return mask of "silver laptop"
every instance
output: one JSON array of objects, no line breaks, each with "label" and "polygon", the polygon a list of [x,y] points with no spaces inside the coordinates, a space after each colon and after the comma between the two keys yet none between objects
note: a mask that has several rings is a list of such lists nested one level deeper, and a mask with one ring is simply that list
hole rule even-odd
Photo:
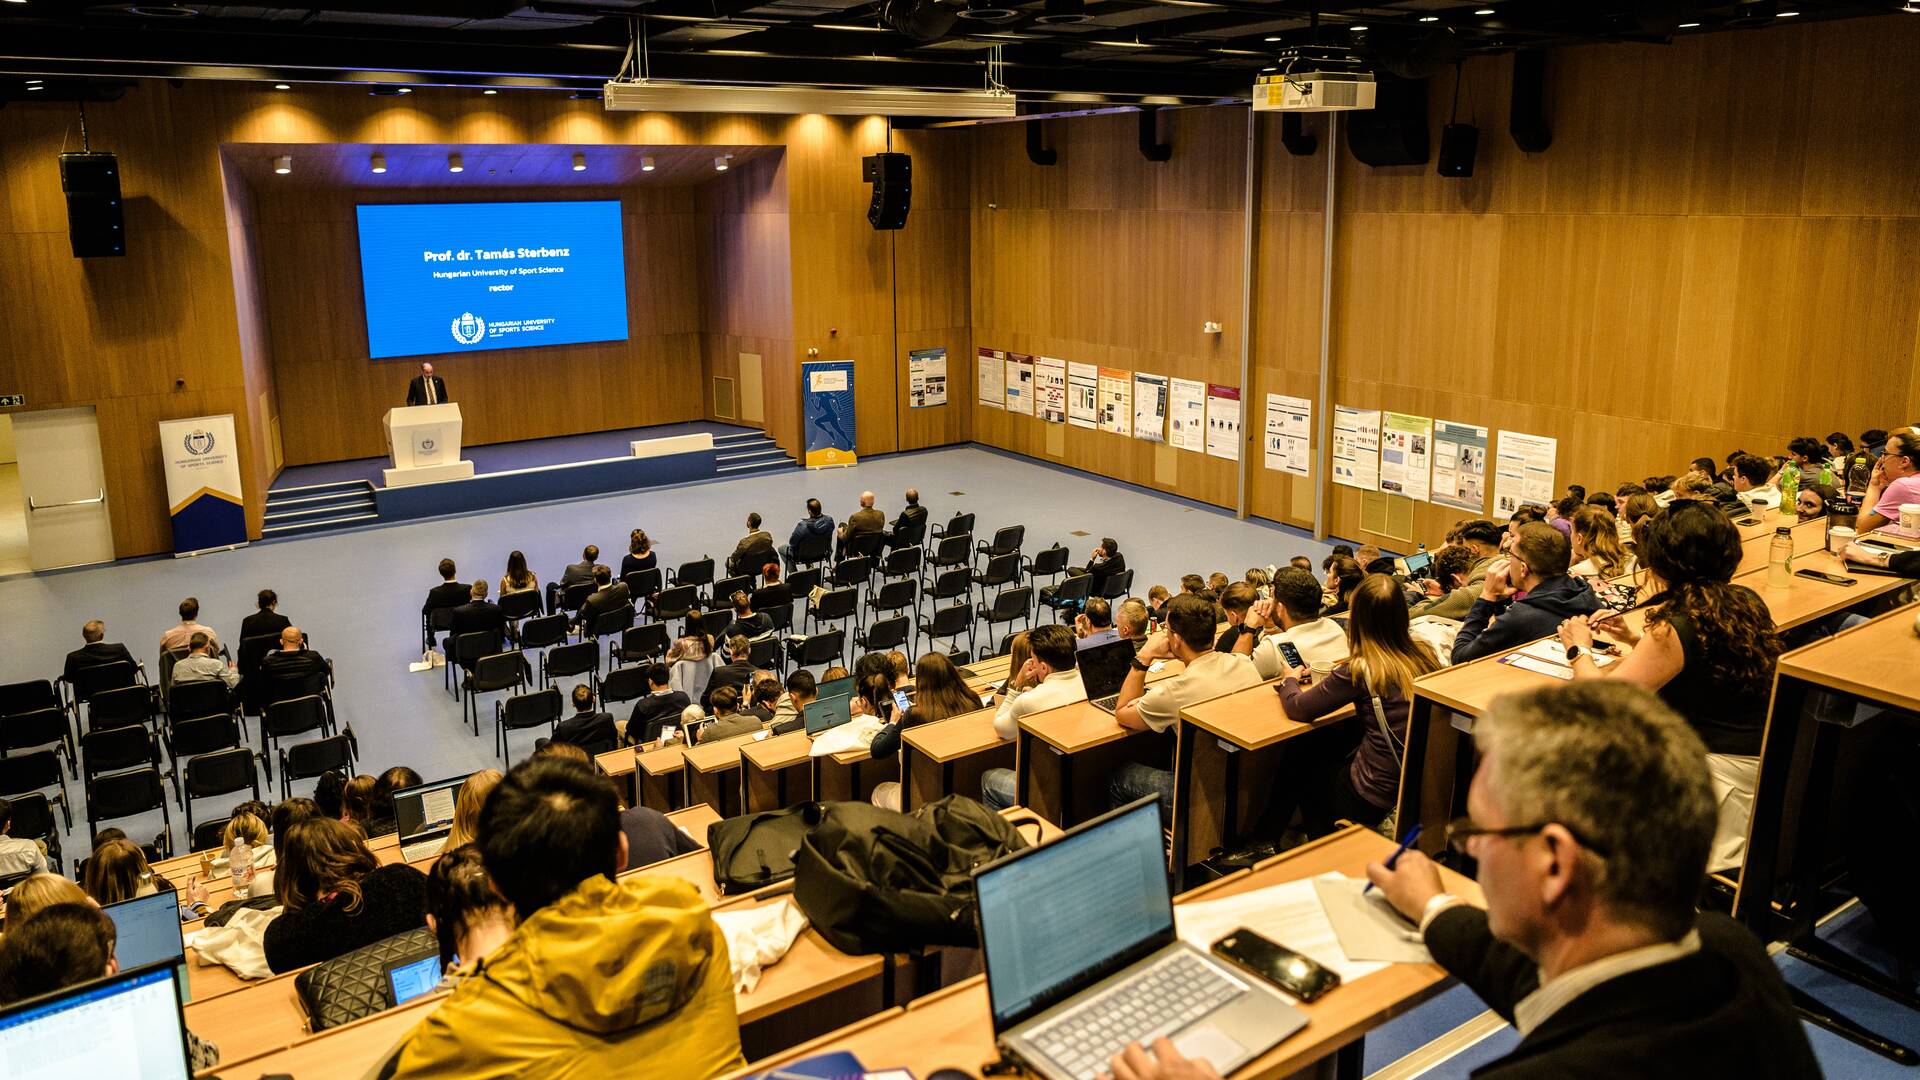
[{"label": "silver laptop", "polygon": [[0,1009],[0,1080],[38,1080],[45,1077],[113,1077],[117,1080],[189,1080],[191,1070],[182,1006],[171,965],[162,963],[129,969]]},{"label": "silver laptop", "polygon": [[461,776],[396,790],[394,794],[395,819],[403,860],[411,862],[439,854],[444,847],[453,823],[459,790],[465,783],[467,777]]},{"label": "silver laptop", "polygon": [[1157,800],[1149,797],[1076,828],[1052,843],[1026,849],[974,871],[977,915],[996,1039],[1003,1052],[1046,1080],[1087,1080],[1106,1070],[1109,1059],[1131,1042],[1167,1037],[1187,1056],[1207,1059],[1223,1077],[1304,1026],[1308,1018],[1272,989],[1176,937]]},{"label": "silver laptop", "polygon": [[1124,684],[1137,653],[1131,641],[1120,639],[1081,651],[1077,654],[1076,661],[1088,698],[1094,706],[1110,714],[1116,712],[1118,692]]}]

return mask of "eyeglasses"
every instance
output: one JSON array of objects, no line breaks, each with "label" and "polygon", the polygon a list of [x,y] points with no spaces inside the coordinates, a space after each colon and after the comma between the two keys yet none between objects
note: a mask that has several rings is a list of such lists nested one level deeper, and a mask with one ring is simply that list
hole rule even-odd
[{"label": "eyeglasses", "polygon": [[1543,822],[1528,825],[1497,828],[1482,827],[1474,823],[1471,818],[1463,817],[1451,821],[1446,828],[1446,841],[1453,850],[1467,856],[1466,843],[1474,837],[1518,837],[1538,834],[1551,824],[1560,824],[1585,849],[1603,859],[1612,857],[1609,849],[1593,842],[1577,831],[1561,823]]}]

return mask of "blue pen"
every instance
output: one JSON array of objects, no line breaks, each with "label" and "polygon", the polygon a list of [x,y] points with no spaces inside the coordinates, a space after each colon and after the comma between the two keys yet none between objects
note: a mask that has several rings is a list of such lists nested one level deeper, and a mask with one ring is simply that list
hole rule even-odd
[{"label": "blue pen", "polygon": [[[1394,869],[1400,856],[1419,838],[1422,828],[1417,822],[1404,836],[1398,847],[1385,862],[1386,869]],[[1362,895],[1366,895],[1374,886],[1370,880],[1362,891]]]}]

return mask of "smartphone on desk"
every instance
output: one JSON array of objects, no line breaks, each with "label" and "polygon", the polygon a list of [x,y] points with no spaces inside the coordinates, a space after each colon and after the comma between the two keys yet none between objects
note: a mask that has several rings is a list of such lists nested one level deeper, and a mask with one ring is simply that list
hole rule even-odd
[{"label": "smartphone on desk", "polygon": [[1340,975],[1309,958],[1248,929],[1241,928],[1215,942],[1211,952],[1233,965],[1270,983],[1304,1002],[1315,1000],[1340,983]]},{"label": "smartphone on desk", "polygon": [[1850,587],[1858,584],[1856,579],[1822,571],[1810,569],[1802,569],[1794,572],[1796,576],[1826,582],[1836,585]]}]

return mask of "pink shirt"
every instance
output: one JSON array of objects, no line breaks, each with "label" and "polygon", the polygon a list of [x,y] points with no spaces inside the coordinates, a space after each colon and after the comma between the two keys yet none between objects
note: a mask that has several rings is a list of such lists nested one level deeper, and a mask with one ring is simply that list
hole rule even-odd
[{"label": "pink shirt", "polygon": [[215,653],[219,651],[220,645],[218,637],[214,630],[195,621],[182,623],[172,628],[160,638],[159,651],[183,650],[189,647],[193,633],[204,633],[208,636],[210,651]]},{"label": "pink shirt", "polygon": [[1892,522],[1898,522],[1900,505],[1910,503],[1920,503],[1920,474],[1911,474],[1894,480],[1883,489],[1881,500],[1872,508],[1875,514]]}]

